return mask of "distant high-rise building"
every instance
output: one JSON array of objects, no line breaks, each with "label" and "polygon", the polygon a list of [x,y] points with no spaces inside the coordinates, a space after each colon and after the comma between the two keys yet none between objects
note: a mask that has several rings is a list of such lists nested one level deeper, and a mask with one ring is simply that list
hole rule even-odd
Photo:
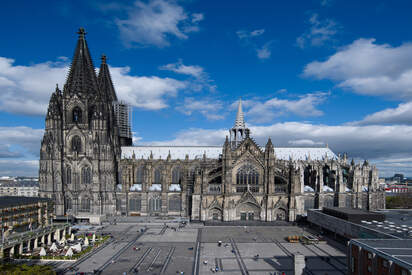
[{"label": "distant high-rise building", "polygon": [[132,146],[132,142],[131,121],[131,110],[130,106],[123,102],[115,101],[114,103],[113,101],[114,111],[119,129],[120,145],[123,146]]}]

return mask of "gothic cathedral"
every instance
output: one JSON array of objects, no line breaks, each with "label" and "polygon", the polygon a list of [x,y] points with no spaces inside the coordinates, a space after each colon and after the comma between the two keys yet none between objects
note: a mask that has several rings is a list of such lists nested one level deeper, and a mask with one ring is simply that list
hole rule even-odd
[{"label": "gothic cathedral", "polygon": [[97,76],[85,38],[85,31],[81,28],[68,77],[62,91],[57,87],[51,96],[45,122],[45,132],[41,143],[39,177],[41,197],[53,198],[55,205],[55,215],[94,216],[133,215],[137,216],[168,215],[188,217],[193,220],[208,221],[258,220],[267,221],[284,220],[293,221],[306,214],[306,209],[330,206],[370,209],[385,208],[384,190],[379,186],[377,169],[366,161],[362,164],[348,163],[346,154],[337,156],[327,147],[275,147],[270,138],[263,148],[253,140],[251,131],[246,127],[240,100],[235,123],[222,146],[132,146],[130,126],[127,114],[127,105],[118,101],[105,56],[101,57],[101,65]]}]

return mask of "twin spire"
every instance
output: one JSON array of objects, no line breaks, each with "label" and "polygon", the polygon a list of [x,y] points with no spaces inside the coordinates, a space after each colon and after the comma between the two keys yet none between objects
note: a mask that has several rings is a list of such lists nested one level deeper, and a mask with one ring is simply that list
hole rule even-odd
[{"label": "twin spire", "polygon": [[99,86],[100,84],[101,91],[106,91],[106,95],[108,98],[109,102],[117,101],[117,97],[115,91],[111,78],[108,66],[106,62],[107,57],[103,54],[101,58],[102,62],[101,61],[101,66],[99,71],[98,80]]},{"label": "twin spire", "polygon": [[104,99],[110,99],[110,101],[115,101],[117,99],[106,61],[106,56],[102,55],[102,62],[98,77],[97,77],[89,49],[85,38],[86,32],[84,28],[80,28],[77,34],[79,35],[71,66],[64,89],[64,93],[75,94],[80,94],[97,97],[103,96]]}]

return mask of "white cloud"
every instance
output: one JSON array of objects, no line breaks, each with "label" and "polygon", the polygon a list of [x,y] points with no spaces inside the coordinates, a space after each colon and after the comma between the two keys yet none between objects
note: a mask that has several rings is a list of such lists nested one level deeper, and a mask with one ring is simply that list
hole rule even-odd
[{"label": "white cloud", "polygon": [[17,159],[9,160],[11,159],[4,160],[6,159],[0,159],[0,176],[38,176],[39,162],[39,160],[22,160]]},{"label": "white cloud", "polygon": [[[274,144],[280,147],[298,143],[305,143],[309,145],[327,144],[335,152],[347,152],[349,157],[373,159],[383,158],[406,153],[412,154],[412,144],[409,139],[412,134],[412,126],[381,126],[375,125],[365,126],[343,125],[333,126],[327,125],[296,122],[289,122],[285,123],[278,123],[262,126],[249,125],[251,132],[251,136],[261,145],[265,145],[269,136]],[[208,130],[204,129],[190,129],[178,133],[175,139],[168,141],[164,141],[163,144],[181,144],[210,145],[223,144],[225,136],[229,131],[225,129]]]},{"label": "white cloud", "polygon": [[9,175],[14,176],[18,175],[25,176],[36,176],[38,173],[38,159],[40,151],[40,146],[44,131],[43,129],[35,129],[28,127],[20,126],[22,127],[0,127],[0,175]]},{"label": "white cloud", "polygon": [[[269,136],[275,146],[319,146],[326,143],[335,153],[342,152],[348,152],[349,158],[362,159],[368,159],[380,169],[382,175],[390,175],[397,171],[412,175],[412,144],[410,140],[412,133],[412,126],[394,125],[390,126],[372,125],[365,126],[345,125],[334,126],[295,122],[288,122],[262,126],[248,125],[251,129],[251,136],[256,140],[258,144],[265,145]],[[8,152],[22,152],[27,157],[21,158],[0,158],[0,175],[36,175],[38,167],[38,157],[43,130],[26,127],[0,127],[0,144],[7,145]],[[174,139],[166,141],[144,141],[134,132],[134,141],[142,144],[167,145],[222,145],[225,137],[228,133],[228,129],[215,129],[211,130],[201,129],[189,129],[178,133]]]},{"label": "white cloud", "polygon": [[412,44],[406,43],[396,47],[386,44],[376,44],[374,39],[358,39],[351,44],[344,47],[331,56],[325,61],[315,61],[306,65],[304,69],[304,75],[308,77],[314,77],[320,79],[330,79],[338,82],[338,86],[344,88],[349,89],[357,93],[365,95],[387,96],[393,98],[408,99],[412,99]]},{"label": "white cloud", "polygon": [[378,124],[382,125],[399,124],[412,125],[412,102],[403,103],[399,104],[396,108],[388,108],[384,110],[368,115],[362,120],[358,122],[354,122],[353,124],[358,125]]},{"label": "white cloud", "polygon": [[177,62],[168,64],[158,67],[160,68],[158,69],[171,71],[176,73],[190,76],[195,79],[187,82],[192,90],[199,91],[205,88],[212,92],[216,92],[216,85],[212,82],[214,82],[204,70],[201,66],[195,65],[184,65],[181,59]]},{"label": "white cloud", "polygon": [[273,42],[273,40],[269,41],[265,43],[261,46],[258,46],[258,45],[255,41],[256,38],[259,37],[265,33],[265,29],[257,29],[253,31],[240,30],[236,32],[237,35],[240,40],[243,41],[246,46],[252,46],[254,49],[258,58],[262,60],[263,60],[267,59],[271,57],[271,46]]},{"label": "white cloud", "polygon": [[67,71],[67,63],[57,62],[48,62],[36,64],[29,66],[14,65],[14,60],[9,58],[0,57],[0,110],[12,113],[35,115],[45,114],[50,95],[55,89],[56,83],[59,83],[61,88],[64,82]]},{"label": "white cloud", "polygon": [[[31,66],[14,65],[14,60],[9,58],[0,57],[0,87],[2,91],[0,94],[0,110],[12,113],[30,115],[43,115],[46,113],[50,95],[54,92],[56,83],[62,88],[69,68],[67,61],[63,62],[48,62],[30,65]],[[135,107],[152,110],[156,110],[168,107],[167,98],[176,96],[179,90],[187,88],[188,83],[170,78],[162,78],[155,76],[136,76],[130,75],[130,67],[110,67],[113,80],[119,98],[124,101]]]},{"label": "white cloud", "polygon": [[212,120],[218,120],[224,118],[221,111],[223,107],[223,103],[210,98],[202,99],[196,99],[191,97],[187,97],[184,99],[184,103],[176,107],[176,110],[186,115],[191,115],[194,113],[199,113],[206,117],[207,119]]},{"label": "white cloud", "polygon": [[14,154],[14,156],[8,156],[11,157],[17,157],[22,155],[26,155],[39,156],[40,144],[44,131],[43,129],[34,129],[29,127],[21,126],[19,127],[0,127],[0,141],[2,152],[0,152],[0,158],[2,158],[2,154],[5,155],[10,154]]},{"label": "white cloud", "polygon": [[318,109],[317,110],[317,106],[324,102],[329,94],[324,92],[319,92],[315,93],[312,93],[300,96],[297,100],[280,99],[276,97],[270,99],[262,102],[257,100],[242,101],[243,106],[247,108],[246,114],[251,121],[260,123],[265,122],[269,122],[275,118],[283,115],[291,113],[303,117],[307,117],[320,116],[324,113]]},{"label": "white cloud", "polygon": [[322,142],[316,142],[312,140],[308,139],[300,139],[296,140],[292,140],[288,141],[288,144],[296,146],[315,146],[324,145],[324,143]]},{"label": "white cloud", "polygon": [[168,107],[167,100],[168,97],[175,97],[179,90],[186,88],[186,84],[187,83],[170,78],[162,78],[155,76],[135,76],[129,75],[130,69],[129,67],[111,67],[110,69],[113,80],[118,97],[122,100],[135,107],[152,110],[159,110]]},{"label": "white cloud", "polygon": [[188,33],[199,31],[198,23],[203,20],[203,14],[197,13],[191,14],[185,11],[183,7],[178,5],[175,1],[161,0],[149,0],[147,3],[142,1],[136,1],[133,6],[127,8],[128,14],[128,18],[123,20],[121,19],[115,20],[120,31],[121,36],[127,45],[154,45],[160,47],[170,46],[170,38],[184,39],[188,39]]},{"label": "white cloud", "polygon": [[[327,144],[335,153],[344,152],[348,153],[349,158],[362,159],[368,159],[372,164],[376,164],[382,176],[388,176],[398,171],[412,175],[412,160],[409,159],[412,152],[412,144],[409,139],[412,135],[412,126],[362,126],[344,125],[334,126],[295,122],[290,122],[286,123],[280,123],[264,126],[257,126],[249,125],[251,129],[251,135],[259,144],[264,146],[266,144],[268,137],[271,137],[273,144],[278,147],[295,145],[304,146],[318,146],[322,144]],[[150,144],[163,145],[222,145],[224,141],[225,136],[229,134],[227,129],[205,130],[207,129],[189,129],[178,133],[174,139],[167,141],[160,141],[150,142]]]},{"label": "white cloud", "polygon": [[167,64],[160,67],[161,68],[159,69],[172,71],[179,74],[189,75],[192,76],[196,78],[203,78],[208,76],[206,75],[205,74],[204,70],[202,67],[195,65],[184,65],[181,60],[177,61],[179,62]]},{"label": "white cloud", "polygon": [[193,13],[192,16],[192,20],[191,18],[192,23],[196,23],[202,21],[204,19],[204,15],[200,13]]},{"label": "white cloud", "polygon": [[271,47],[272,41],[266,43],[260,48],[256,49],[257,55],[258,58],[262,60],[269,59],[271,56]]},{"label": "white cloud", "polygon": [[322,5],[320,6],[326,7],[327,6],[331,6],[331,5],[333,1],[334,0],[321,0],[320,4]]},{"label": "white cloud", "polygon": [[313,46],[322,46],[327,42],[332,40],[334,35],[337,33],[338,27],[337,23],[333,20],[329,19],[320,20],[318,14],[315,13],[310,16],[309,21],[310,26],[309,30],[304,33],[296,39],[296,43],[300,48],[304,48],[308,45]]},{"label": "white cloud", "polygon": [[132,133],[132,143],[135,145],[139,143],[142,139],[142,137],[137,134],[139,133],[133,132]]},{"label": "white cloud", "polygon": [[253,31],[240,30],[235,33],[238,35],[239,39],[249,39],[249,38],[261,36],[265,31],[264,29],[257,29]]}]

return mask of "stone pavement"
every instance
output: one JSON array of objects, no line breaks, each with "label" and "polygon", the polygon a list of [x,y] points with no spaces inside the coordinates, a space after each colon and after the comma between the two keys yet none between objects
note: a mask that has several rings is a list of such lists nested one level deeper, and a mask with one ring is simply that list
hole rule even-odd
[{"label": "stone pavement", "polygon": [[[304,245],[299,243],[293,244],[286,242],[287,235],[301,235],[305,230],[295,226],[203,226],[190,224],[183,228],[174,230],[178,225],[168,223],[167,227],[162,223],[144,224],[127,222],[114,225],[105,225],[102,231],[113,235],[113,242],[106,247],[78,265],[76,270],[67,274],[73,274],[77,272],[92,272],[97,269],[103,274],[137,274],[165,274],[178,274],[182,272],[186,274],[212,274],[211,269],[219,268],[219,273],[231,274],[272,274],[276,272],[284,272],[288,274],[293,274],[293,254],[298,252],[306,256],[306,264],[312,274],[346,274],[346,256],[342,251],[328,244]],[[57,264],[56,268],[62,268],[68,264]],[[147,229],[142,235],[140,229]],[[222,245],[218,246],[218,241],[222,241]]]}]

